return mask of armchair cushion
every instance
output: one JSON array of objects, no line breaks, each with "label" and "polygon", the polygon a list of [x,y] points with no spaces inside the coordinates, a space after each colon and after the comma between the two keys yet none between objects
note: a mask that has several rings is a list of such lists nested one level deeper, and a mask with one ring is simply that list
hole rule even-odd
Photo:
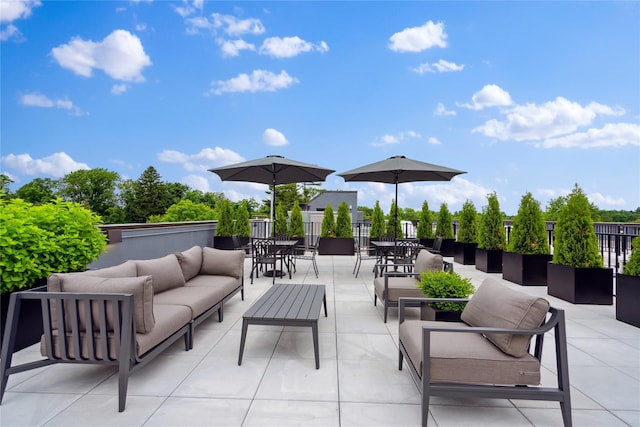
[{"label": "armchair cushion", "polygon": [[144,276],[149,275],[153,277],[153,289],[156,294],[166,290],[185,285],[185,279],[181,267],[175,254],[170,254],[160,258],[145,260],[136,260],[137,276]]},{"label": "armchair cushion", "polygon": [[202,266],[202,248],[199,246],[194,246],[187,250],[182,252],[178,252],[175,254],[177,258],[183,273],[185,281],[186,282],[190,280],[194,277],[199,274]]},{"label": "armchair cushion", "polygon": [[245,252],[242,250],[224,250],[207,247],[203,247],[203,259],[200,274],[228,276],[236,278],[242,277],[245,256]]},{"label": "armchair cushion", "polygon": [[[462,320],[470,326],[524,329],[535,329],[542,324],[549,310],[550,305],[547,300],[510,289],[500,284],[493,279],[487,278],[483,282],[467,304],[461,316]],[[487,338],[505,353],[517,357],[521,357],[527,353],[531,335],[508,334],[486,334]]]},{"label": "armchair cushion", "polygon": [[[441,271],[443,268],[443,259],[442,255],[438,254],[434,254],[424,249],[419,252],[415,262],[415,272],[418,273],[432,271]],[[417,275],[416,280],[420,279],[419,275]]]}]

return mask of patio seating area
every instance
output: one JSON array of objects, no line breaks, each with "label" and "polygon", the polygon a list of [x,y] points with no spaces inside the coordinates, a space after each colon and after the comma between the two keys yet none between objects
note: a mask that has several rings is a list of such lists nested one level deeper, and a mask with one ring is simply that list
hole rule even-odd
[{"label": "patio seating area", "polygon": [[[198,345],[186,353],[182,342],[177,342],[145,367],[130,377],[126,410],[118,413],[117,368],[101,366],[54,365],[11,376],[0,410],[0,423],[3,427],[24,426],[270,426],[419,426],[421,422],[421,396],[407,369],[398,370],[398,310],[391,307],[387,323],[383,323],[383,305],[374,306],[374,260],[365,260],[357,278],[353,273],[355,256],[317,256],[318,278],[311,260],[298,259],[293,277],[276,278],[276,283],[325,284],[328,317],[320,316],[318,321],[320,368],[316,370],[311,328],[252,325],[245,347],[241,367],[238,363],[243,314],[272,286],[273,278],[260,275],[250,284],[251,259],[245,259],[245,299],[233,298],[224,305],[224,321],[219,323],[215,315],[200,324],[193,336]],[[476,288],[488,276],[511,288],[548,299],[553,306],[564,309],[566,315],[573,424],[577,426],[640,426],[640,329],[615,320],[615,306],[574,305],[547,295],[546,287],[523,287],[501,279],[503,275],[483,273],[473,266],[455,263],[455,272],[471,279]],[[562,417],[558,402],[471,398],[462,399],[431,397],[429,425],[442,427],[458,425],[525,426],[562,426]],[[542,354],[542,385],[555,381],[555,358],[553,354]],[[39,359],[39,344],[14,354],[14,364]],[[417,309],[409,307],[409,316],[418,317]],[[547,345],[543,353],[553,352],[553,345]]]}]

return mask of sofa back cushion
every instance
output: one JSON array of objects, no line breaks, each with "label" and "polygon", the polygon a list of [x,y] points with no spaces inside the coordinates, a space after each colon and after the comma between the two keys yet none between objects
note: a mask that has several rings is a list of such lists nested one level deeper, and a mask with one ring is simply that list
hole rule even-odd
[{"label": "sofa back cushion", "polygon": [[[153,313],[153,289],[151,276],[108,278],[94,276],[83,274],[70,274],[52,274],[49,279],[49,291],[58,292],[90,293],[103,294],[107,293],[126,294],[133,294],[134,300],[134,313],[137,333],[148,333],[155,326],[155,319]],[[81,302],[77,307],[80,330],[87,331],[87,317],[84,306]],[[106,309],[108,330],[113,332],[114,326],[112,304],[108,303]],[[93,323],[93,330],[99,330],[98,303],[92,301]],[[69,304],[65,305],[65,318],[66,330],[71,331],[71,311],[75,309]],[[52,313],[54,323],[56,320],[56,315]]]},{"label": "sofa back cushion", "polygon": [[[419,273],[433,271],[441,271],[443,268],[443,259],[442,255],[438,254],[434,254],[422,248],[418,254],[417,259],[416,257],[414,272]],[[420,279],[419,274],[416,279],[416,281]]]},{"label": "sofa back cushion", "polygon": [[[492,327],[522,329],[534,329],[540,326],[544,321],[550,306],[549,302],[543,298],[533,296],[505,287],[494,279],[486,278],[467,304],[461,316],[462,320],[471,326],[482,327]],[[486,337],[505,353],[515,357],[521,357],[527,353],[531,335],[511,334],[486,334]]]},{"label": "sofa back cushion", "polygon": [[203,247],[203,258],[201,272],[202,274],[228,276],[239,279],[243,276],[243,272],[245,253],[243,250],[224,250],[207,247]]},{"label": "sofa back cushion", "polygon": [[202,248],[199,246],[195,246],[185,251],[175,253],[181,268],[185,281],[188,281],[194,277],[199,274],[202,266]]},{"label": "sofa back cushion", "polygon": [[156,294],[166,290],[185,285],[185,278],[177,258],[175,254],[170,254],[160,258],[145,260],[138,260],[134,261],[137,269],[137,276],[145,276],[149,275],[153,277],[153,289]]},{"label": "sofa back cushion", "polygon": [[124,277],[136,277],[137,274],[135,262],[128,260],[121,264],[115,266],[92,270],[88,270],[79,274],[85,274],[93,276],[103,277],[107,278]]}]

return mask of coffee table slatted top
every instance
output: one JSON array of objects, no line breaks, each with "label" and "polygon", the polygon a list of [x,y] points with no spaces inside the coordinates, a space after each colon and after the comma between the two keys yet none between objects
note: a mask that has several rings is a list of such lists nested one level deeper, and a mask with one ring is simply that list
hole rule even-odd
[{"label": "coffee table slatted top", "polygon": [[260,320],[284,322],[284,325],[289,320],[295,323],[317,320],[321,309],[323,300],[325,296],[325,289],[324,285],[312,285],[276,284],[245,313],[242,317],[252,319],[253,323]]}]

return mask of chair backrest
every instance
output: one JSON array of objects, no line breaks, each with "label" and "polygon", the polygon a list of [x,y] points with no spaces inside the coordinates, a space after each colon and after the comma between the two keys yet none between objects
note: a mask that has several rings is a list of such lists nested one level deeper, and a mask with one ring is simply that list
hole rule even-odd
[{"label": "chair backrest", "polygon": [[276,251],[275,244],[275,240],[270,238],[262,239],[264,238],[255,238],[251,240],[252,251],[253,257],[259,259],[263,259],[275,257]]},{"label": "chair backrest", "polygon": [[443,241],[443,237],[436,237],[434,243],[433,247],[432,249],[436,251],[440,251]]},{"label": "chair backrest", "polygon": [[420,250],[420,244],[418,239],[405,239],[397,241],[394,250],[394,262],[410,263],[414,263],[417,257]]},{"label": "chair backrest", "polygon": [[[421,249],[418,254],[415,262],[414,271],[415,273],[419,273],[431,271],[442,271],[443,267],[443,259],[442,255],[438,254],[434,254],[428,251],[429,250]],[[418,275],[415,280],[420,280]]]}]

